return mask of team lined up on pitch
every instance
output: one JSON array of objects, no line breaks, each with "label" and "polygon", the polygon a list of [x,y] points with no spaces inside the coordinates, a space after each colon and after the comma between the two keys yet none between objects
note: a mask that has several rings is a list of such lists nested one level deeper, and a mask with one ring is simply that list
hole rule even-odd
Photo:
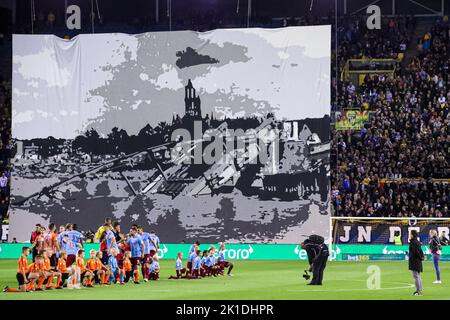
[{"label": "team lined up on pitch", "polygon": [[[50,224],[48,232],[42,226],[37,226],[31,247],[22,247],[22,254],[19,259],[16,277],[19,285],[18,289],[5,287],[3,292],[18,292],[39,291],[55,289],[79,289],[83,287],[91,288],[96,285],[107,286],[114,284],[123,285],[131,281],[139,285],[141,267],[143,282],[160,279],[160,267],[158,254],[160,241],[154,232],[144,232],[143,228],[135,225],[131,229],[128,235],[121,234],[116,222],[113,228],[112,222],[107,220],[104,225],[99,228],[100,240],[100,251],[89,250],[89,259],[85,262],[86,254],[83,245],[83,236],[74,225],[69,224],[61,228],[58,235],[54,224]],[[227,273],[230,277],[233,264],[225,260],[225,243],[221,243],[217,253],[214,245],[202,252],[199,248],[201,242],[197,241],[190,247],[187,268],[183,267],[183,254],[178,252],[175,266],[176,274],[169,277],[169,279],[199,279],[203,277],[215,277],[224,274],[225,268],[229,268]],[[33,250],[33,262],[29,265],[28,257]]]}]

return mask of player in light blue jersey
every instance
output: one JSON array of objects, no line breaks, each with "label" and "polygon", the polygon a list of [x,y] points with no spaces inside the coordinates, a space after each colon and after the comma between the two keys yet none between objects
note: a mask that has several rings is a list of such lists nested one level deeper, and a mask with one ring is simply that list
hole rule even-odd
[{"label": "player in light blue jersey", "polygon": [[83,235],[78,231],[73,228],[75,226],[70,223],[66,225],[65,231],[58,236],[57,241],[62,248],[62,242],[64,237],[67,236],[71,244],[71,248],[70,250],[66,250],[67,252],[67,262],[66,260],[67,267],[69,267],[74,263],[76,259],[76,255],[79,249],[82,249],[82,241]]},{"label": "player in light blue jersey", "polygon": [[195,254],[195,258],[194,258],[192,263],[193,265],[193,269],[190,278],[192,279],[196,279],[201,278],[200,272],[201,266],[201,251],[199,250],[197,250]]},{"label": "player in light blue jersey", "polygon": [[189,250],[189,254],[188,257],[193,253],[195,253],[198,249],[200,245],[200,241],[198,240],[197,240],[193,243],[195,244],[192,244]]},{"label": "player in light blue jersey", "polygon": [[68,230],[69,236],[73,242],[77,244],[80,249],[83,249],[83,245],[84,235],[80,232],[78,230],[78,226],[75,224],[72,225],[72,230]]},{"label": "player in light blue jersey", "polygon": [[220,268],[220,272],[223,276],[224,272],[224,268],[228,268],[227,276],[232,276],[231,274],[231,270],[232,270],[234,266],[233,263],[226,261],[225,256],[225,251],[226,251],[224,242],[223,241],[220,245],[220,248],[218,252],[218,262],[217,262]]},{"label": "player in light blue jersey", "polygon": [[[71,254],[72,255],[76,255],[77,253],[77,249],[74,243],[69,239],[69,235],[68,234],[64,234],[61,241],[61,251],[65,251],[67,254],[67,255]],[[74,261],[71,261],[73,262],[69,265],[66,266],[68,266],[72,265]],[[66,263],[67,265],[67,262]]]},{"label": "player in light blue jersey", "polygon": [[152,280],[159,280],[160,266],[159,262],[159,258],[157,254],[155,254],[152,259],[152,261],[149,267],[150,272],[150,276],[149,279]]},{"label": "player in light blue jersey", "polygon": [[176,263],[175,264],[176,272],[176,276],[170,276],[169,279],[178,279],[185,278],[187,273],[185,268],[183,268],[183,265],[182,260],[183,256],[182,252],[178,252],[177,255]]},{"label": "player in light blue jersey", "polygon": [[117,249],[112,248],[110,252],[111,254],[108,259],[108,267],[110,275],[108,282],[109,285],[112,282],[120,281],[120,284],[123,285],[124,283],[124,277],[122,271],[119,267],[118,265],[116,256],[118,251],[115,250]]},{"label": "player in light blue jersey", "polygon": [[199,249],[198,250],[198,246],[196,246],[194,251],[191,252],[191,249],[188,257],[187,266],[187,271],[189,275],[192,275],[193,269],[193,262],[197,255],[196,253]]},{"label": "player in light blue jersey", "polygon": [[206,260],[208,256],[208,251],[206,250],[204,250],[202,254],[202,255],[200,262],[200,267],[199,272],[202,277],[204,277],[206,274]]},{"label": "player in light blue jersey", "polygon": [[150,231],[150,254],[152,257],[157,253],[159,249],[160,243],[159,237],[156,235],[155,231]]},{"label": "player in light blue jersey", "polygon": [[65,234],[62,235],[60,244],[61,250],[62,251],[66,251],[67,255],[66,263],[67,267],[71,267],[73,263],[74,263],[76,259],[76,255],[78,251],[78,249],[74,242],[70,240],[70,239],[69,235],[65,233]]},{"label": "player in light blue jersey", "polygon": [[127,243],[130,248],[131,254],[130,260],[132,265],[134,276],[135,276],[134,281],[135,284],[139,284],[139,266],[141,261],[144,257],[145,247],[144,243],[141,237],[138,233],[138,228],[134,226],[130,229],[130,234]]},{"label": "player in light blue jersey", "polygon": [[109,257],[111,254],[112,249],[114,249],[118,254],[119,250],[118,245],[116,240],[114,232],[111,230],[111,226],[107,225],[105,225],[104,228],[106,244],[106,250]]},{"label": "player in light blue jersey", "polygon": [[212,248],[209,250],[209,254],[205,261],[206,271],[206,276],[217,276],[218,267],[216,265],[216,259],[214,253],[215,252]]},{"label": "player in light blue jersey", "polygon": [[143,258],[145,250],[145,246],[143,241],[140,235],[138,234],[137,233],[137,229],[133,228],[132,227],[130,235],[127,241],[127,243],[130,248],[131,254],[131,258],[139,258],[139,260]]},{"label": "player in light blue jersey", "polygon": [[77,245],[78,249],[82,249],[82,244],[83,244],[82,240],[84,237],[81,232],[80,233],[77,229],[77,225],[74,225],[70,223],[66,225],[65,230],[65,231],[59,234],[57,240],[59,242],[61,242],[63,236],[67,234],[68,235],[70,240]]},{"label": "player in light blue jersey", "polygon": [[151,234],[147,232],[144,232],[142,226],[138,227],[138,233],[140,237],[141,237],[145,247],[144,254],[142,261],[142,271],[144,282],[147,282],[149,278],[150,273],[149,268],[150,264],[150,260],[152,256],[151,253]]}]

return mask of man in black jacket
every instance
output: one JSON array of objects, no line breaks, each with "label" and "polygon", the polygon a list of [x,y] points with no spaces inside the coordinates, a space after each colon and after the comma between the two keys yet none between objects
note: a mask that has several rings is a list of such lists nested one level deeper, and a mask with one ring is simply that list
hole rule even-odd
[{"label": "man in black jacket", "polygon": [[411,236],[409,246],[409,268],[412,272],[413,276],[415,282],[416,290],[412,295],[418,296],[422,295],[422,281],[420,273],[423,272],[422,262],[424,259],[424,254],[422,250],[420,241],[418,239],[418,232],[415,230],[411,230]]},{"label": "man in black jacket", "polygon": [[309,271],[313,271],[313,277],[311,281],[308,285],[322,285],[323,275],[324,270],[326,266],[327,261],[329,254],[328,246],[324,243],[319,244],[310,240],[311,239],[307,239],[301,244],[301,248],[307,252],[309,264],[310,266]]}]

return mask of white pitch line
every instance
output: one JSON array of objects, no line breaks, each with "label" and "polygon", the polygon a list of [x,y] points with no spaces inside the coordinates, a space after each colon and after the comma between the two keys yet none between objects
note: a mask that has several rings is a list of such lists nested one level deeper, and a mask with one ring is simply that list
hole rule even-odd
[{"label": "white pitch line", "polygon": [[146,292],[157,292],[161,293],[168,292],[174,292],[174,290],[155,290],[149,289],[151,290],[146,290]]},{"label": "white pitch line", "polygon": [[[413,284],[409,284],[397,282],[386,282],[384,283],[400,284],[404,284],[405,286],[392,287],[375,289],[366,288],[356,289],[313,289],[313,288],[301,290],[287,290],[287,292],[311,292],[309,293],[318,292],[342,292],[363,291],[376,291],[387,290],[408,289],[413,288],[416,286]],[[345,281],[354,282],[358,281],[361,282],[361,281],[365,282],[367,280],[348,280],[332,279],[335,281]]]}]

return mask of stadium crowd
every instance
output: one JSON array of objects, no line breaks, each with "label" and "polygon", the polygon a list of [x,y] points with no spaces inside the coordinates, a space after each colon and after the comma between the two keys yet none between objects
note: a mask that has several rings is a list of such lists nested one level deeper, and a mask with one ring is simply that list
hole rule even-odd
[{"label": "stadium crowd", "polygon": [[2,221],[7,218],[7,213],[9,202],[10,180],[11,166],[10,162],[12,145],[11,130],[11,97],[10,82],[0,79],[0,220]]},{"label": "stadium crowd", "polygon": [[400,67],[394,75],[368,75],[361,86],[357,87],[351,83],[341,82],[337,103],[338,109],[357,107],[375,112],[370,121],[359,130],[345,130],[333,131],[336,167],[333,171],[332,184],[332,200],[336,215],[342,216],[435,217],[449,217],[450,196],[448,179],[450,175],[449,162],[450,141],[449,130],[449,112],[450,86],[448,82],[448,70],[450,62],[450,32],[448,20],[438,21],[419,41],[418,54],[404,67]]},{"label": "stadium crowd", "polygon": [[[92,240],[99,243],[99,250],[92,249],[88,253],[84,251],[85,235],[79,231],[76,225],[70,223],[57,229],[54,223],[50,223],[47,229],[38,223],[30,237],[31,247],[24,246],[18,262],[16,277],[19,288],[4,287],[3,292],[18,292],[39,291],[66,288],[70,289],[91,288],[96,285],[107,286],[114,284],[124,285],[132,280],[136,284],[140,284],[140,270],[144,282],[160,280],[160,271],[159,256],[160,240],[154,231],[146,232],[139,225],[133,225],[127,234],[123,233],[119,222],[112,222],[111,218],[106,218],[104,224],[99,227]],[[231,276],[233,264],[225,260],[225,243],[221,242],[218,251],[213,245],[206,250],[200,251],[200,241],[196,241],[191,246],[188,253],[187,266],[183,267],[183,253],[178,251],[175,266],[175,275],[171,275],[168,279],[200,279],[204,277],[217,277],[225,274],[225,269],[228,268],[227,275]],[[28,265],[28,256],[32,254],[32,263]]]},{"label": "stadium crowd", "polygon": [[[396,58],[407,50],[414,41],[412,34],[417,22],[415,18],[409,16],[384,19],[381,30],[368,30],[365,26],[365,17],[351,17],[339,18],[337,31],[337,65],[332,58],[332,87],[333,111],[339,111],[345,108],[362,108],[374,112],[371,121],[360,130],[332,131],[332,202],[335,216],[426,216],[445,217],[450,215],[448,208],[450,202],[449,185],[443,181],[449,177],[449,109],[450,89],[448,76],[450,63],[449,26],[448,19],[439,21],[417,41],[418,53],[406,66],[399,63],[393,76],[385,75],[367,76],[361,86],[340,80],[339,74],[348,58]],[[10,175],[10,157],[13,146],[11,138],[11,84],[10,73],[0,75],[0,219],[6,221],[9,201]],[[201,31],[219,27],[246,26],[246,19],[224,17],[210,10],[192,20],[174,19],[171,30],[189,29]],[[331,17],[321,19],[311,16],[296,18],[272,19],[262,16],[253,16],[250,26],[265,27],[279,27],[297,25],[334,24]],[[58,17],[52,12],[38,12],[35,27],[37,32],[50,32],[58,34]],[[151,30],[152,21],[141,21],[133,20],[131,33]],[[97,31],[106,33],[112,26],[99,18],[97,22]],[[11,46],[11,39],[3,37],[0,46]],[[165,29],[166,19],[158,26]]]},{"label": "stadium crowd", "polygon": [[6,236],[3,231],[3,225],[8,223],[8,214],[10,190],[11,160],[11,152],[13,147],[11,131],[11,71],[12,67],[11,58],[11,53],[12,49],[11,42],[10,30],[2,28],[0,30],[0,243],[3,242]]},{"label": "stadium crowd", "polygon": [[409,16],[400,16],[393,18],[386,18],[382,20],[382,28],[370,30],[366,27],[366,22],[367,18],[364,16],[352,17],[339,18],[337,31],[338,43],[337,53],[340,69],[348,59],[372,58],[376,59],[391,58],[396,59],[399,53],[404,53],[411,39],[412,31],[416,25],[416,18]]}]

